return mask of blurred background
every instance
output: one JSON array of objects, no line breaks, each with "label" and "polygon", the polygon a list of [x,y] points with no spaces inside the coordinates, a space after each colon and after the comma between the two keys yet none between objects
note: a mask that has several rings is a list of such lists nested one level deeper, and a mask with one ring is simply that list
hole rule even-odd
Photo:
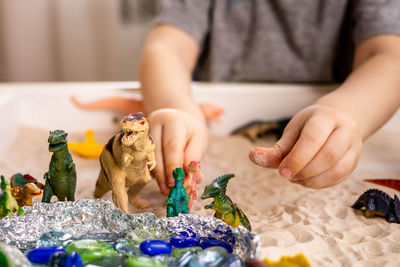
[{"label": "blurred background", "polygon": [[33,1],[19,0],[0,0],[0,81],[5,82],[13,81],[17,82],[34,81],[110,81],[137,80],[138,68],[141,51],[154,19],[160,8],[160,0],[37,0]]}]

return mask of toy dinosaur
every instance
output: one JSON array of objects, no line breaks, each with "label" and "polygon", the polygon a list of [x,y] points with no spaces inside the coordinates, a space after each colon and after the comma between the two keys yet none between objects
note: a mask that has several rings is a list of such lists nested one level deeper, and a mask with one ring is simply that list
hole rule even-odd
[{"label": "toy dinosaur", "polygon": [[11,188],[11,192],[14,197],[18,203],[20,207],[27,206],[32,206],[32,198],[36,196],[40,196],[43,192],[33,183],[27,183],[22,188],[18,186],[14,187]]},{"label": "toy dinosaur", "polygon": [[185,176],[185,172],[182,168],[178,167],[173,172],[173,176],[175,181],[175,185],[172,187],[167,199],[166,204],[167,202],[167,217],[171,217],[178,216],[179,213],[187,214],[189,213],[188,202],[190,199],[186,192],[185,188],[183,186],[182,182]]},{"label": "toy dinosaur", "polygon": [[230,135],[241,135],[249,139],[254,142],[258,138],[265,136],[269,134],[275,134],[278,139],[281,137],[286,126],[289,122],[291,118],[287,118],[275,122],[267,121],[259,121],[261,120],[252,121],[232,131]]},{"label": "toy dinosaur", "polygon": [[191,161],[188,166],[188,170],[186,175],[183,181],[183,186],[185,189],[187,194],[190,198],[189,202],[188,200],[188,205],[189,211],[191,210],[192,202],[197,199],[197,195],[196,188],[197,182],[201,182],[202,178],[200,170],[200,162],[198,161]]},{"label": "toy dinosaur", "polygon": [[394,189],[398,191],[400,191],[400,179],[364,179],[364,181],[371,183],[373,183],[379,185],[388,187]]},{"label": "toy dinosaur", "polygon": [[393,223],[400,223],[400,203],[399,198],[395,194],[393,199],[386,193],[378,189],[369,189],[362,194],[352,206],[352,208],[357,209],[363,209],[366,217],[369,218],[375,215],[385,217],[388,222]]},{"label": "toy dinosaur", "polygon": [[93,132],[94,131],[90,129],[85,132],[86,138],[86,140],[82,142],[74,142],[76,143],[70,142],[68,144],[68,148],[80,156],[87,158],[89,158],[98,159],[104,147],[104,145],[102,145],[98,144],[94,136]]},{"label": "toy dinosaur", "polygon": [[[101,168],[96,185],[94,195],[97,199],[112,189],[112,198],[115,205],[122,210],[128,212],[128,200],[134,206],[141,209],[150,207],[147,203],[137,198],[138,193],[152,178],[150,172],[156,166],[154,149],[155,145],[149,133],[149,124],[144,114],[140,112],[135,114],[131,114],[123,118],[120,123],[121,131],[111,138],[106,145],[103,150],[100,157],[100,164]],[[127,193],[125,187],[129,188]]]},{"label": "toy dinosaur", "polygon": [[251,226],[249,221],[247,217],[243,212],[226,194],[226,187],[230,179],[234,177],[234,174],[225,174],[218,177],[210,184],[206,186],[201,198],[204,199],[210,198],[214,198],[214,201],[210,204],[203,207],[206,209],[214,209],[215,211],[214,217],[222,220],[228,224],[234,227],[241,225],[245,227],[249,230],[251,230]]},{"label": "toy dinosaur", "polygon": [[[99,100],[92,103],[85,103],[79,100],[75,96],[71,96],[71,99],[74,104],[79,107],[85,109],[93,110],[94,109],[108,109],[115,110],[128,114],[140,112],[145,112],[141,96],[121,97],[111,97]],[[216,122],[220,122],[219,116],[226,112],[223,108],[210,104],[200,104],[199,106],[206,120],[208,120]]]},{"label": "toy dinosaur", "polygon": [[11,177],[10,182],[12,188],[17,187],[23,188],[26,184],[30,183],[34,183],[39,189],[43,189],[44,187],[44,185],[35,178],[28,174],[23,175],[20,173],[16,173]]},{"label": "toy dinosaur", "polygon": [[1,175],[1,182],[0,186],[3,193],[0,197],[0,219],[13,214],[17,211],[19,216],[23,214],[25,214],[24,213],[23,209],[19,206],[17,202],[14,198],[11,192],[11,186],[8,182],[4,177],[5,176]]},{"label": "toy dinosaur", "polygon": [[53,153],[49,166],[49,171],[44,174],[45,184],[43,195],[42,202],[50,203],[52,196],[56,195],[59,201],[64,201],[66,198],[68,201],[72,201],[76,200],[74,196],[76,187],[76,172],[75,165],[69,152],[67,144],[67,133],[62,130],[54,130],[56,131],[51,131],[48,139],[49,147],[49,151]]}]

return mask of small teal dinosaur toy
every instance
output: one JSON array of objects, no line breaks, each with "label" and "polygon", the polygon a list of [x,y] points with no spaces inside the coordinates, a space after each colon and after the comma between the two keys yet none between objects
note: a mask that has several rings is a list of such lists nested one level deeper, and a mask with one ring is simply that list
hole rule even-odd
[{"label": "small teal dinosaur toy", "polygon": [[245,227],[249,230],[251,230],[251,226],[249,221],[247,217],[244,213],[226,194],[226,187],[230,179],[234,177],[234,174],[225,174],[219,176],[210,184],[206,186],[204,191],[201,197],[203,199],[210,198],[214,198],[214,201],[203,208],[208,209],[214,209],[215,211],[214,217],[222,220],[226,223],[234,227],[241,225]]},{"label": "small teal dinosaur toy", "polygon": [[44,179],[46,180],[43,192],[43,197],[42,202],[50,203],[52,196],[56,195],[59,201],[63,201],[67,198],[68,201],[72,201],[76,200],[74,196],[76,187],[76,174],[75,165],[69,152],[67,144],[67,133],[61,130],[56,130],[52,132],[51,131],[48,139],[49,145],[49,151],[53,153],[49,166],[49,171],[44,174]]},{"label": "small teal dinosaur toy", "polygon": [[5,176],[1,175],[1,189],[3,193],[0,197],[0,219],[13,214],[17,211],[19,216],[24,214],[24,210],[19,206],[17,202],[13,196],[11,192],[11,186],[8,182],[4,177]]},{"label": "small teal dinosaur toy", "polygon": [[171,190],[168,196],[167,202],[167,217],[179,216],[178,215],[179,213],[188,214],[189,212],[187,200],[189,202],[190,198],[187,194],[185,189],[183,186],[182,182],[185,177],[185,173],[183,169],[179,167],[173,171],[173,176],[175,181],[175,185],[174,186]]}]

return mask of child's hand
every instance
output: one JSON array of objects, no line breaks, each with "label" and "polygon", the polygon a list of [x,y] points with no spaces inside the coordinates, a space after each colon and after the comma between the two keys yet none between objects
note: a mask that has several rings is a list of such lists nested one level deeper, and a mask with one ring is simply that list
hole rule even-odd
[{"label": "child's hand", "polygon": [[281,139],[271,148],[254,148],[249,155],[250,159],[255,163],[261,166],[269,168],[278,168],[281,175],[287,178],[292,182],[297,183],[310,188],[322,188],[336,185],[346,178],[353,170],[356,166],[360,156],[362,145],[362,136],[354,119],[349,115],[340,110],[324,105],[312,105],[302,110],[294,116],[285,129]]},{"label": "child's hand", "polygon": [[157,164],[153,172],[156,178],[159,187],[162,194],[167,195],[174,184],[174,180],[171,172],[177,167],[184,166],[186,170],[190,162],[194,160],[199,161],[201,158],[206,148],[208,136],[207,129],[205,121],[187,112],[177,109],[160,109],[153,112],[149,115],[150,131],[155,144],[155,155]]}]

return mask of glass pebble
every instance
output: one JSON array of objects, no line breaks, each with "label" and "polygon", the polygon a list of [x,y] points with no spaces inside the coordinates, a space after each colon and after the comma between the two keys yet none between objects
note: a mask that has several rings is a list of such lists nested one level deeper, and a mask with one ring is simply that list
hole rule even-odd
[{"label": "glass pebble", "polygon": [[75,252],[68,253],[64,252],[57,252],[52,255],[48,264],[49,267],[83,267],[83,263],[81,258],[80,255]]},{"label": "glass pebble", "polygon": [[31,265],[29,261],[18,248],[8,245],[4,243],[0,243],[0,266],[19,267],[21,266],[30,267]]},{"label": "glass pebble", "polygon": [[79,239],[91,239],[103,241],[109,243],[107,244],[115,245],[116,241],[122,237],[122,236],[115,233],[95,233],[93,234],[86,234],[80,237]]},{"label": "glass pebble", "polygon": [[159,261],[157,259],[145,256],[131,256],[127,261],[126,263],[126,267],[167,267],[167,264]]},{"label": "glass pebble", "polygon": [[109,267],[124,267],[126,264],[126,262],[129,257],[128,255],[124,255],[116,253],[112,254],[111,254],[101,257],[102,258],[97,258],[88,262],[86,266],[91,265],[89,266],[96,267],[94,266]]},{"label": "glass pebble", "polygon": [[188,237],[174,237],[170,239],[171,246],[172,245],[178,248],[183,248],[197,246],[199,245],[200,241],[198,238]]},{"label": "glass pebble", "polygon": [[182,255],[184,253],[188,251],[190,251],[197,252],[202,250],[202,248],[198,246],[193,246],[195,247],[181,248],[174,248],[172,254],[174,257],[179,259]]},{"label": "glass pebble", "polygon": [[136,229],[131,231],[124,237],[140,242],[138,243],[140,243],[144,241],[145,240],[151,239],[155,239],[157,238],[156,234],[150,232],[142,229]]},{"label": "glass pebble", "polygon": [[130,239],[121,239],[117,241],[117,242],[114,246],[116,251],[119,253],[125,253],[138,256],[143,254],[140,248],[140,242]]},{"label": "glass pebble", "polygon": [[245,263],[243,261],[239,256],[232,254],[230,254],[224,267],[245,267]]},{"label": "glass pebble", "polygon": [[153,256],[161,254],[170,254],[172,250],[172,247],[170,243],[164,240],[156,239],[152,239],[150,240],[146,240],[141,243],[140,246],[141,251],[145,254],[151,256]]},{"label": "glass pebble", "polygon": [[52,230],[54,231],[49,231],[42,234],[38,240],[37,243],[37,247],[62,246],[67,246],[70,242],[74,241],[74,237],[69,233],[58,231]]},{"label": "glass pebble", "polygon": [[114,248],[109,244],[103,241],[97,240],[88,239],[84,239],[82,240],[78,240],[71,243],[67,246],[66,251],[69,253],[73,251],[77,252],[81,257],[84,264],[91,260],[102,257],[106,255],[111,254],[115,252]]},{"label": "glass pebble", "polygon": [[[187,266],[187,265],[191,260],[197,256],[197,251],[189,250],[185,252],[178,258],[173,265],[169,265],[171,266],[182,267]],[[193,247],[189,249],[192,249],[196,247]]]},{"label": "glass pebble", "polygon": [[225,248],[218,246],[214,247],[211,247],[204,250],[198,253],[195,257],[191,259],[188,265],[190,267],[215,267],[222,266],[224,262],[225,263],[229,256],[229,254]]},{"label": "glass pebble", "polygon": [[200,247],[202,247],[204,249],[211,247],[223,247],[230,253],[234,252],[233,251],[232,247],[229,243],[222,241],[214,239],[206,238],[207,239],[202,239],[200,242]]},{"label": "glass pebble", "polygon": [[52,255],[57,252],[65,252],[64,248],[60,246],[53,246],[49,247],[43,247],[37,248],[30,250],[27,254],[27,258],[28,258],[30,262],[40,264],[47,264],[49,261]]}]

